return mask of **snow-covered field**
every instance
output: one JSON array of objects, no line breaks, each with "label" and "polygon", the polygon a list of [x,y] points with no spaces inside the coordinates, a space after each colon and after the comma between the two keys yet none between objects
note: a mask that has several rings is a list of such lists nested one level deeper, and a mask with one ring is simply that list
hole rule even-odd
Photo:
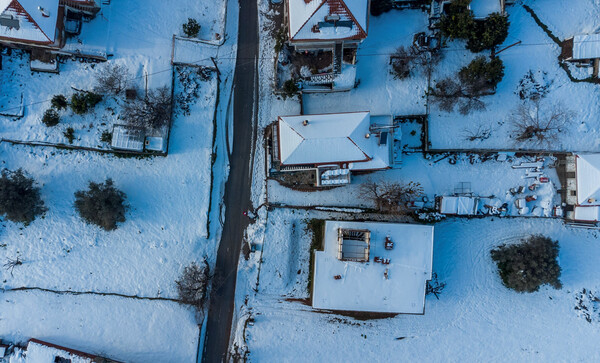
[{"label": "snow-covered field", "polygon": [[[227,164],[223,150],[225,113],[218,111],[217,139],[219,155],[215,163],[215,175],[212,183],[213,126],[217,86],[216,72],[204,81],[195,76],[183,83],[180,72],[172,70],[170,63],[172,34],[179,34],[182,21],[194,16],[203,27],[200,36],[212,40],[216,32],[223,33],[225,3],[201,2],[144,6],[134,1],[121,4],[113,2],[112,19],[121,19],[112,24],[108,49],[115,54],[111,62],[125,64],[137,77],[147,73],[150,87],[171,85],[171,76],[175,74],[175,98],[183,94],[188,111],[177,101],[168,157],[124,158],[96,153],[0,144],[0,165],[11,170],[22,168],[38,182],[48,212],[26,227],[5,221],[0,225],[0,262],[19,257],[23,264],[11,271],[1,270],[0,337],[4,342],[21,343],[34,338],[127,362],[190,362],[196,360],[200,333],[198,315],[192,308],[167,300],[140,300],[113,296],[56,294],[39,291],[9,291],[19,287],[37,287],[54,290],[85,291],[177,299],[175,281],[190,262],[206,258],[213,267],[220,233],[217,223],[209,224],[209,203],[213,204],[213,218],[217,218]],[[4,58],[4,68],[0,75],[9,92],[24,90],[28,99],[44,99],[75,86],[86,89],[92,86],[94,72],[105,65],[73,62],[62,63],[60,75],[32,74],[27,68],[27,56],[22,60]],[[130,208],[126,215],[127,219],[116,231],[106,232],[81,220],[73,207],[75,191],[86,188],[88,181],[101,181],[112,177],[116,186],[126,193]],[[40,131],[39,117],[48,104],[36,104],[26,108],[26,118],[14,121],[2,118],[2,136],[28,140],[58,140],[59,130],[48,135]],[[233,41],[221,47],[222,97],[229,98],[237,29],[237,14],[234,10],[228,31]],[[99,143],[94,129],[100,129],[101,114],[91,114],[87,120],[66,116],[59,128],[71,123],[83,142]],[[97,123],[89,133],[87,125],[91,118]],[[130,14],[141,12],[146,13],[131,19]],[[182,72],[197,72],[196,67]],[[137,85],[143,90],[142,77]],[[211,184],[215,193],[211,201]]]},{"label": "snow-covered field", "polygon": [[[254,323],[246,327],[245,337],[250,352],[248,360],[257,362],[366,361],[410,361],[417,360],[437,362],[458,361],[468,362],[487,361],[527,362],[532,361],[594,361],[600,359],[600,354],[596,348],[596,337],[600,331],[600,314],[593,302],[586,302],[591,314],[591,324],[575,309],[578,295],[585,289],[598,293],[600,286],[596,277],[600,271],[596,261],[600,256],[598,232],[565,227],[561,221],[524,219],[449,220],[435,225],[434,255],[433,270],[446,285],[437,299],[432,295],[427,295],[425,316],[400,315],[394,318],[362,321],[335,314],[322,314],[299,302],[286,302],[285,298],[307,298],[306,287],[310,234],[305,232],[305,221],[310,217],[328,218],[321,213],[277,209],[270,212],[267,224],[258,293],[248,290],[250,313]],[[500,244],[518,242],[522,237],[539,232],[559,241],[563,288],[559,291],[546,286],[533,294],[520,294],[504,288],[489,254],[490,249]],[[253,257],[249,265],[255,264],[258,258]]]}]

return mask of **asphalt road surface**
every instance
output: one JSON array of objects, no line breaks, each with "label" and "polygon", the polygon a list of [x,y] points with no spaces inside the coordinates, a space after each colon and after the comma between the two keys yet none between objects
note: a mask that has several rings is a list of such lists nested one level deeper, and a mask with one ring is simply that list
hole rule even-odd
[{"label": "asphalt road surface", "polygon": [[226,209],[223,231],[218,251],[210,299],[202,362],[210,363],[227,361],[227,355],[233,315],[237,270],[244,230],[248,224],[248,219],[243,213],[251,208],[251,185],[250,160],[252,153],[253,126],[256,98],[256,67],[258,55],[258,13],[256,0],[240,0],[237,58],[233,85],[234,89],[233,151],[230,157],[230,174],[226,184],[224,197]]}]

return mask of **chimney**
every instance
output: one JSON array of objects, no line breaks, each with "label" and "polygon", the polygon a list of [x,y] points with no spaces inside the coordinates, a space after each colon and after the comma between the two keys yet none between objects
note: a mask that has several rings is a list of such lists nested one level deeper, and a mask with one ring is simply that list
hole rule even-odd
[{"label": "chimney", "polygon": [[50,13],[47,10],[40,6],[38,6],[38,10],[41,12],[43,17],[50,17]]},{"label": "chimney", "polygon": [[303,126],[308,126],[309,122],[308,120],[304,120],[302,123]]}]

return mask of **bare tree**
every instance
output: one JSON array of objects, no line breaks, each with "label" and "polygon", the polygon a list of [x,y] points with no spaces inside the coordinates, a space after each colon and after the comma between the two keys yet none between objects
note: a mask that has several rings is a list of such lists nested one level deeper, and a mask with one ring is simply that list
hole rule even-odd
[{"label": "bare tree", "polygon": [[551,104],[541,102],[541,99],[534,99],[519,105],[508,118],[513,128],[513,135],[518,142],[523,142],[530,141],[535,144],[540,145],[549,145],[557,141],[558,137],[561,133],[568,132],[568,127],[576,113],[566,108],[559,102]]},{"label": "bare tree", "polygon": [[485,140],[489,138],[491,135],[491,128],[480,125],[477,128],[472,130],[466,129],[463,130],[464,136],[467,141]]},{"label": "bare tree", "polygon": [[458,111],[465,116],[474,110],[485,110],[485,103],[479,99],[479,93],[472,93],[471,86],[461,84],[452,78],[448,77],[437,82],[434,88],[430,88],[429,95],[432,96],[432,102],[438,105],[441,110],[447,112],[453,112],[456,106],[458,106]]},{"label": "bare tree", "polygon": [[425,50],[420,50],[413,46],[409,47],[400,46],[390,58],[390,63],[392,67],[391,72],[397,80],[409,77],[412,71],[417,68],[421,68],[427,72],[431,70],[441,59],[440,52]]},{"label": "bare tree", "polygon": [[396,214],[407,214],[410,210],[406,204],[423,195],[423,188],[419,183],[415,182],[404,183],[383,181],[374,181],[370,180],[360,185],[359,195],[364,199],[373,201],[380,212]]},{"label": "bare tree", "polygon": [[94,87],[94,91],[101,94],[111,93],[118,94],[121,92],[127,87],[129,75],[129,70],[125,65],[113,64],[108,64],[97,74],[96,81],[96,86]]},{"label": "bare tree", "polygon": [[167,87],[161,87],[161,88],[150,90],[146,98],[142,99],[137,99],[130,102],[126,103],[123,109],[122,118],[131,126],[142,128],[148,130],[154,130],[159,129],[167,124],[171,116],[171,95]]},{"label": "bare tree", "polygon": [[194,262],[185,267],[181,277],[176,282],[178,292],[180,300],[184,303],[192,305],[200,309],[202,308],[206,295],[207,288],[209,280],[209,267],[207,261],[205,260],[199,265]]},{"label": "bare tree", "polygon": [[7,271],[10,271],[12,277],[13,275],[13,271],[15,267],[23,264],[23,263],[17,255],[17,258],[14,260],[9,258],[5,264],[3,265]]}]

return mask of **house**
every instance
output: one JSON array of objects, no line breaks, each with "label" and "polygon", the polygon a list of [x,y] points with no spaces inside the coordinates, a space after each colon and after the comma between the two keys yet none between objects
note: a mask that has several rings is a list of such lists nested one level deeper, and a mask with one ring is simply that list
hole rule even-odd
[{"label": "house", "polygon": [[594,34],[582,34],[566,39],[563,43],[561,55],[561,58],[567,61],[584,65],[585,64],[593,66],[593,75],[597,77],[600,60],[600,33]]},{"label": "house", "polygon": [[323,250],[314,252],[312,303],[313,308],[330,310],[387,313],[424,314],[426,287],[427,282],[432,278],[433,245],[434,227],[425,225],[370,222],[326,221],[323,245]]},{"label": "house", "polygon": [[[320,53],[332,54],[326,58],[331,59],[330,70],[326,72],[319,72],[306,78],[306,85],[309,90],[328,91],[322,87],[327,87],[331,90],[345,90],[353,88],[355,84],[356,70],[353,66],[356,61],[356,51],[359,44],[366,38],[368,33],[370,0],[285,0],[284,13],[287,22],[288,42],[295,52],[312,53],[316,56]],[[343,77],[339,77],[343,73],[348,73]],[[336,83],[335,78],[339,78]]]},{"label": "house", "polygon": [[571,174],[574,178],[567,178],[567,219],[573,220],[577,222],[594,223],[600,221],[600,154],[582,154],[572,156],[567,159],[567,174]]},{"label": "house", "polygon": [[55,53],[65,46],[67,33],[77,34],[81,27],[81,21],[83,17],[93,17],[101,8],[95,0],[0,0],[0,45],[11,48],[20,48],[32,51],[32,69],[46,71],[57,71],[56,57]]},{"label": "house", "polygon": [[91,354],[53,344],[36,339],[30,339],[27,345],[25,355],[25,363],[107,363],[118,363],[120,362],[101,357]]},{"label": "house", "polygon": [[272,136],[272,147],[271,154],[273,163],[277,170],[282,172],[304,170],[315,170],[321,177],[317,179],[317,185],[325,181],[323,185],[349,183],[349,176],[351,171],[370,171],[392,168],[395,164],[394,145],[400,137],[400,129],[396,127],[389,116],[371,116],[370,112],[339,113],[290,116],[280,116],[271,128]]},{"label": "house", "polygon": [[298,51],[321,49],[334,49],[337,45],[342,48],[357,47],[367,36],[368,29],[370,0],[285,0],[285,14],[287,18],[289,43]]}]

